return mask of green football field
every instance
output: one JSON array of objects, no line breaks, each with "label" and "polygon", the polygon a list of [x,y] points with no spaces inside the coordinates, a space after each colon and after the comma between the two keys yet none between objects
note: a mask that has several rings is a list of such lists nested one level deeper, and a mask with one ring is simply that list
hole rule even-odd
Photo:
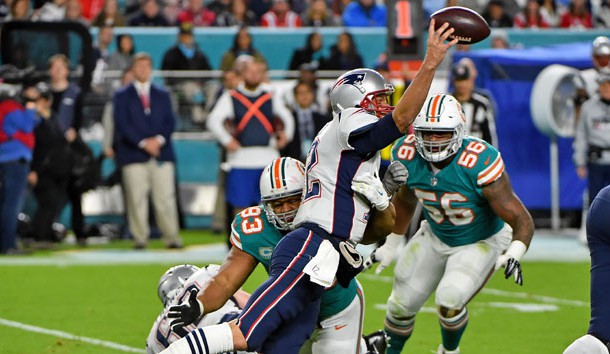
[{"label": "green football field", "polygon": [[[56,254],[45,253],[29,256],[27,262],[0,262],[0,353],[10,354],[67,353],[143,353],[148,332],[162,306],[157,296],[156,288],[159,277],[167,268],[177,262],[152,261],[141,263],[130,263],[125,259],[120,260],[126,264],[107,261],[88,265],[68,262],[28,262],[36,259],[45,260]],[[482,291],[469,305],[470,321],[460,347],[463,354],[497,353],[528,354],[560,353],[572,340],[587,332],[589,316],[589,264],[585,262],[549,262],[525,261],[523,265],[525,286],[520,287],[496,273]],[[385,302],[391,290],[391,267],[378,276],[369,271],[358,276],[365,290],[366,302],[365,334],[382,328],[385,311]],[[418,316],[414,333],[405,348],[404,353],[434,353],[440,342],[439,328],[432,300],[428,302]],[[249,292],[266,277],[260,266],[244,288]],[[133,257],[134,252],[126,249],[129,243],[99,247],[108,252],[111,247],[119,247],[119,257]],[[196,243],[199,239],[189,238],[186,245]]]}]

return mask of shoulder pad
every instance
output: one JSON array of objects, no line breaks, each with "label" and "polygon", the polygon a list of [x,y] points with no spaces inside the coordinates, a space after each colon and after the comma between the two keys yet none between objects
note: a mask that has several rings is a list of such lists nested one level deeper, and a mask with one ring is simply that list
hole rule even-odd
[{"label": "shoulder pad", "polygon": [[415,142],[415,135],[411,134],[402,137],[395,141],[392,147],[391,153],[392,161],[400,161],[404,163],[412,160],[416,157],[417,153]]},{"label": "shoulder pad", "polygon": [[231,233],[230,240],[231,244],[241,250],[243,250],[242,245],[242,238],[256,234],[261,233],[265,226],[265,220],[266,216],[264,210],[261,206],[254,206],[245,209],[236,215],[231,225]]},{"label": "shoulder pad", "polygon": [[457,164],[462,167],[468,170],[469,174],[473,175],[476,179],[477,186],[484,186],[494,181],[501,176],[504,170],[504,164],[499,151],[490,144],[480,139],[469,137],[464,139],[463,148],[457,157]]}]

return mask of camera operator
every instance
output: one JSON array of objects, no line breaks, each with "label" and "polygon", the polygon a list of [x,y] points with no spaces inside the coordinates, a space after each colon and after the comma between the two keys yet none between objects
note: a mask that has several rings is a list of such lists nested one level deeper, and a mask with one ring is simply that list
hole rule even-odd
[{"label": "camera operator", "polygon": [[11,255],[24,253],[17,245],[17,232],[18,216],[23,204],[28,172],[34,146],[34,136],[33,131],[36,124],[35,103],[31,101],[27,101],[24,108],[17,99],[19,87],[0,83],[0,254]]},{"label": "camera operator", "polygon": [[28,182],[32,187],[37,203],[37,207],[32,219],[28,237],[32,248],[39,249],[51,249],[54,243],[62,240],[57,239],[52,226],[54,222],[59,216],[68,199],[68,190],[73,168],[73,162],[70,144],[75,140],[75,136],[62,131],[58,116],[52,109],[54,96],[51,88],[48,84],[41,82],[36,85],[35,89],[39,94],[36,104],[36,110],[40,118],[40,123],[35,129],[36,146],[34,150],[31,170],[28,176]]}]

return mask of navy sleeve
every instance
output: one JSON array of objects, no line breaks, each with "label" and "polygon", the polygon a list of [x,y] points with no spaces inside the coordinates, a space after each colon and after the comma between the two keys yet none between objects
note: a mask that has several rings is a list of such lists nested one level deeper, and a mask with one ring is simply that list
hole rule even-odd
[{"label": "navy sleeve", "polygon": [[352,132],[348,140],[349,143],[358,154],[365,155],[378,151],[393,143],[397,139],[405,134],[400,131],[393,120],[391,112],[378,121],[360,128]]}]

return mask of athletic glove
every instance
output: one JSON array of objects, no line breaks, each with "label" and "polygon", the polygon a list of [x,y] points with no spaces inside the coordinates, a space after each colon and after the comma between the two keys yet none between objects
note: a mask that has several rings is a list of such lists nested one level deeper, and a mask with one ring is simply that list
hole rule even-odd
[{"label": "athletic glove", "polygon": [[370,204],[380,211],[387,209],[389,205],[390,199],[381,181],[378,177],[368,173],[367,173],[359,177],[356,177],[352,180],[351,189],[361,195],[368,200]]},{"label": "athletic glove", "polygon": [[408,171],[404,165],[398,161],[393,161],[388,167],[383,178],[382,182],[385,189],[388,195],[392,196],[401,186],[405,185],[409,175]]},{"label": "athletic glove", "polygon": [[516,240],[511,242],[511,244],[505,253],[499,256],[495,266],[495,270],[497,270],[501,267],[505,267],[504,274],[506,280],[512,275],[516,284],[523,285],[523,280],[522,271],[520,263],[521,258],[527,249],[526,245],[522,241]]},{"label": "athletic glove", "polygon": [[178,328],[181,328],[185,326],[196,322],[202,316],[204,309],[203,304],[197,299],[198,289],[191,289],[188,301],[181,304],[170,307],[167,316],[169,318],[174,318],[170,325],[172,331]]},{"label": "athletic glove", "polygon": [[400,247],[401,242],[404,236],[396,233],[392,233],[387,236],[384,244],[373,251],[367,259],[364,264],[364,269],[370,269],[374,263],[379,262],[379,264],[375,270],[375,274],[380,274],[382,270],[389,266],[393,260],[396,252]]}]

